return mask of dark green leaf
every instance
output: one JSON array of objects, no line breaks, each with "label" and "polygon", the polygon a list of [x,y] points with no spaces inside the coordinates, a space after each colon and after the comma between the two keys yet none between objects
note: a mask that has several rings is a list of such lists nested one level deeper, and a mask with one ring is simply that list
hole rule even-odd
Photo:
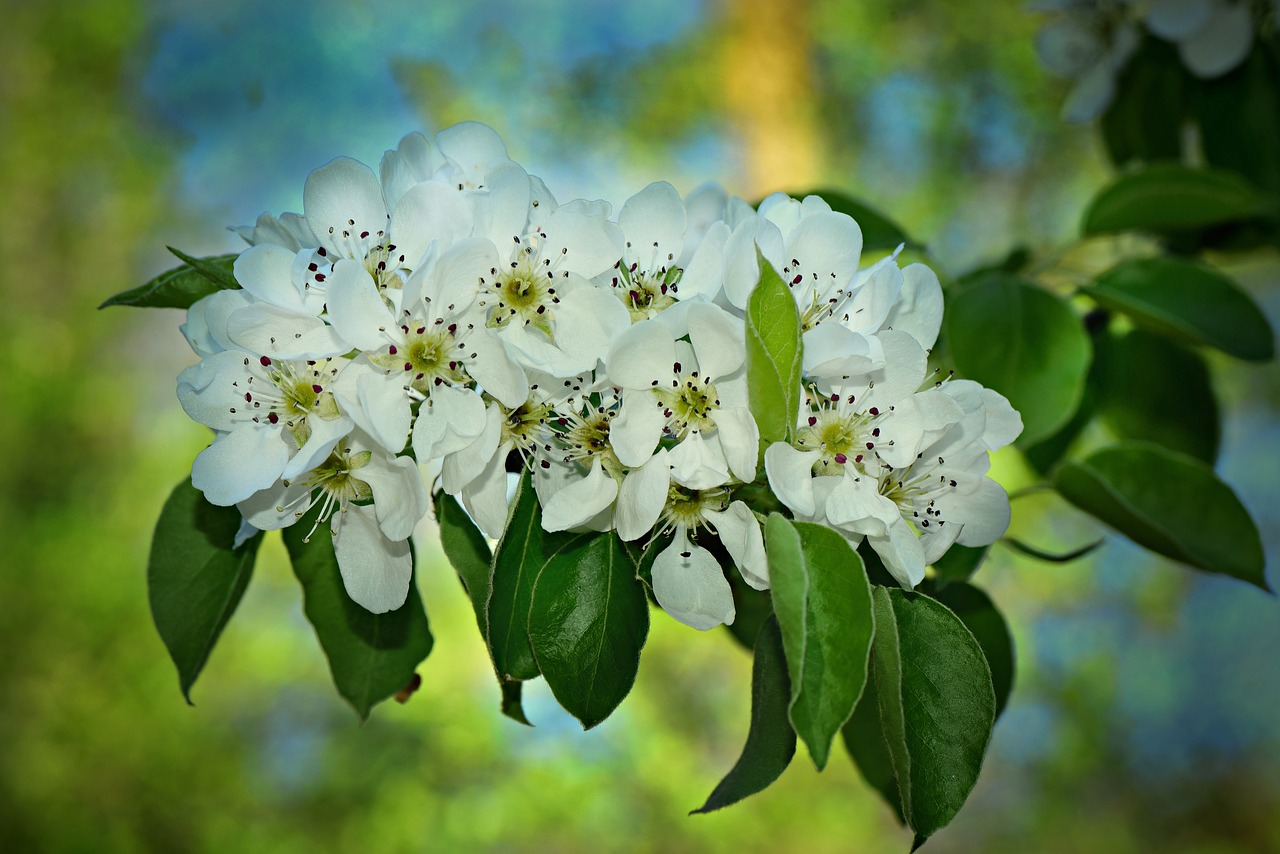
[{"label": "dark green leaf", "polygon": [[634,567],[617,536],[612,533],[584,534],[550,558],[541,569],[533,589],[528,632],[537,663],[559,703],[589,729],[607,718],[633,687],[649,625],[647,596]]},{"label": "dark green leaf", "polygon": [[869,675],[863,694],[852,716],[842,729],[842,737],[847,751],[866,782],[879,792],[901,823],[905,824],[899,790],[880,717],[878,694],[874,672]]},{"label": "dark green leaf", "polygon": [[1210,164],[1235,170],[1263,188],[1272,191],[1280,190],[1280,91],[1280,66],[1273,41],[1259,41],[1244,63],[1227,74],[1202,82],[1203,95],[1199,103],[1199,122],[1200,138],[1205,158]]},{"label": "dark green leaf", "polygon": [[442,550],[453,567],[470,599],[482,635],[487,636],[487,605],[490,593],[490,576],[492,569],[492,555],[486,539],[467,515],[455,498],[441,491],[435,494],[435,512]]},{"label": "dark green leaf", "polygon": [[238,549],[231,548],[242,518],[237,508],[210,505],[187,480],[176,487],[163,507],[153,536],[148,568],[148,595],[154,623],[178,671],[182,694],[190,702],[190,691],[219,636],[240,601],[251,576],[262,534],[255,535]]},{"label": "dark green leaf", "polygon": [[746,583],[737,571],[730,571],[725,574],[732,589],[735,608],[735,618],[732,624],[724,626],[738,644],[749,651],[753,648],[754,639],[758,634],[761,625],[774,612],[769,591],[756,590]]},{"label": "dark green leaf", "polygon": [[1254,218],[1268,214],[1272,209],[1266,198],[1235,174],[1220,170],[1188,167],[1171,164],[1157,164],[1121,176],[1094,198],[1085,214],[1082,231],[1087,235],[1131,230],[1157,233],[1205,227]]},{"label": "dark green leaf", "polygon": [[1112,160],[1118,167],[1132,161],[1181,160],[1183,122],[1188,109],[1187,75],[1175,45],[1146,34],[1139,49],[1118,76],[1116,96],[1100,121],[1100,129]]},{"label": "dark green leaf", "polygon": [[1015,675],[1015,657],[1012,637],[1006,622],[984,591],[964,582],[948,584],[943,588],[935,588],[929,591],[930,595],[948,607],[968,628],[982,649],[990,669],[996,704],[996,717],[1000,715],[1006,706],[1012,689]]},{"label": "dark green leaf", "polygon": [[187,262],[160,275],[143,285],[115,295],[103,302],[99,308],[117,305],[139,307],[188,308],[199,299],[221,290],[239,288],[232,273],[233,266],[237,253],[198,259],[190,258],[170,248],[176,254]]},{"label": "dark green leaf", "polygon": [[952,359],[959,372],[1003,394],[1020,413],[1025,427],[1019,443],[1031,444],[1052,434],[1070,420],[1081,400],[1091,355],[1090,343],[1079,317],[1063,299],[1011,276],[992,276],[954,295],[944,322]]},{"label": "dark green leaf", "polygon": [[858,224],[862,232],[864,253],[885,250],[892,251],[903,243],[912,248],[919,248],[923,245],[911,239],[899,225],[870,205],[843,192],[834,190],[819,190],[801,194],[791,194],[796,198],[803,198],[809,195],[817,195],[824,199],[834,211],[851,216]]},{"label": "dark green leaf", "polygon": [[881,725],[897,784],[904,819],[917,834],[917,844],[951,821],[976,783],[995,718],[995,697],[989,668],[984,653],[968,628],[947,607],[922,594],[877,586],[874,591],[876,634],[872,655]]},{"label": "dark green leaf", "polygon": [[990,546],[970,547],[953,544],[933,565],[939,586],[955,582],[965,581],[973,575],[987,555]]},{"label": "dark green leaf", "polygon": [[1219,412],[1206,363],[1198,354],[1165,338],[1136,328],[1125,334],[1099,341],[1095,371],[1099,414],[1105,424],[1121,438],[1150,440],[1174,450],[1195,456],[1212,465],[1217,456],[1220,428]]},{"label": "dark green leaf", "polygon": [[798,414],[802,352],[798,310],[791,291],[768,262],[760,254],[761,279],[749,297],[746,320],[746,366],[750,407],[759,428],[762,447],[773,442],[788,440]]},{"label": "dark green leaf", "polygon": [[1055,487],[1068,501],[1150,550],[1205,571],[1230,575],[1268,590],[1264,569],[1264,556],[1258,530],[1232,490],[1215,475],[1212,469],[1197,459],[1146,442],[1126,442],[1100,450],[1085,459],[1064,464],[1056,474]]},{"label": "dark green leaf", "polygon": [[791,686],[790,719],[796,733],[806,743],[816,766],[821,770],[828,760],[831,742],[849,718],[865,684],[873,629],[870,588],[860,557],[840,534],[823,525],[791,521],[774,512],[766,522],[766,539],[772,600],[785,647]]},{"label": "dark green leaf", "polygon": [[1095,283],[1081,290],[1102,305],[1127,314],[1135,323],[1152,331],[1193,343],[1206,344],[1243,359],[1260,361],[1270,359],[1274,352],[1273,333],[1266,318],[1251,298],[1232,280],[1214,269],[1188,261],[1165,257],[1127,261],[1099,276]]},{"label": "dark green leaf", "polygon": [[517,681],[508,681],[499,679],[502,694],[501,707],[502,714],[509,718],[527,726],[533,726],[524,712],[522,704],[522,690],[523,682]]},{"label": "dark green leaf", "polygon": [[690,814],[710,812],[730,805],[766,788],[784,772],[795,753],[796,736],[789,723],[787,713],[790,688],[782,640],[776,619],[770,618],[763,623],[756,641],[753,667],[751,721],[743,752],[734,767],[716,787],[702,807]]},{"label": "dark green leaf", "polygon": [[547,557],[545,540],[552,536],[543,531],[541,523],[541,510],[527,470],[521,478],[506,527],[494,553],[491,577],[491,595],[487,605],[489,647],[500,679],[532,679],[540,674],[528,637],[529,612],[534,583]]},{"label": "dark green leaf", "polygon": [[406,602],[397,610],[375,615],[351,600],[344,587],[327,523],[318,525],[307,543],[306,538],[321,508],[317,508],[283,532],[283,540],[304,593],[304,613],[314,629],[327,658],[336,688],[364,721],[373,706],[403,689],[413,679],[416,667],[428,656],[434,643],[416,584],[411,580]]}]

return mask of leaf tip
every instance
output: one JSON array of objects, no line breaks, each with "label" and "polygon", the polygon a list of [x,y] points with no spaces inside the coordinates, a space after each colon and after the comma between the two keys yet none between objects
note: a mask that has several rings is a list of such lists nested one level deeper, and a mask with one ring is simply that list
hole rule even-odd
[{"label": "leaf tip", "polygon": [[927,836],[923,836],[917,833],[914,839],[910,852],[912,854],[925,844],[929,837]]}]

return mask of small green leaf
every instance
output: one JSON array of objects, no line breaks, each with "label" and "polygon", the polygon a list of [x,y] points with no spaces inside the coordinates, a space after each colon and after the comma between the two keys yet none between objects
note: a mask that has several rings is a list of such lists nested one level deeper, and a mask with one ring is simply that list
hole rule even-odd
[{"label": "small green leaf", "polygon": [[528,639],[529,613],[536,576],[546,560],[545,541],[551,536],[542,530],[540,507],[527,470],[522,476],[513,501],[506,528],[494,551],[491,578],[491,593],[487,606],[488,643],[499,679],[508,680],[532,679],[541,674]]},{"label": "small green leaf", "polygon": [[870,587],[859,556],[842,536],[826,526],[803,522],[793,522],[774,512],[766,522],[766,539],[773,604],[785,647],[791,686],[790,719],[796,733],[806,744],[819,771],[827,764],[832,740],[851,715],[866,682],[869,654],[873,633]]},{"label": "small green leaf", "polygon": [[373,706],[400,691],[412,680],[416,669],[432,650],[433,640],[416,584],[411,580],[406,602],[395,611],[375,615],[351,600],[347,595],[336,559],[328,524],[318,524],[308,543],[304,541],[320,508],[282,531],[283,540],[304,593],[304,613],[314,629],[327,658],[336,688],[364,721]]},{"label": "small green leaf", "polygon": [[99,308],[118,305],[136,307],[187,308],[200,299],[220,290],[240,288],[231,272],[238,253],[199,259],[191,258],[170,247],[170,251],[182,258],[187,263],[167,271],[141,286],[116,294],[102,303]]},{"label": "small green leaf", "polygon": [[1098,341],[1096,378],[1099,415],[1104,423],[1121,438],[1150,440],[1174,450],[1194,456],[1212,465],[1217,458],[1220,430],[1220,416],[1208,369],[1201,355],[1165,338],[1137,328],[1122,335]]},{"label": "small green leaf", "polygon": [[626,696],[634,683],[649,625],[648,603],[644,587],[637,578],[635,567],[615,533],[584,534],[550,558],[543,566],[533,587],[528,632],[537,663],[556,699],[588,729],[605,720]]},{"label": "small green leaf", "polygon": [[161,512],[153,537],[148,567],[148,595],[154,623],[177,669],[182,692],[189,704],[191,690],[220,634],[236,608],[248,584],[262,537],[259,532],[238,549],[231,548],[242,519],[237,508],[212,505],[186,480],[174,489]]},{"label": "small green leaf", "polygon": [[1280,62],[1274,41],[1260,39],[1244,62],[1234,70],[1216,78],[1202,81],[1204,92],[1199,101],[1198,127],[1205,158],[1209,164],[1235,170],[1262,188],[1273,191],[1280,190],[1280,146],[1275,145],[1280,136],[1280,96],[1276,93],[1280,80]]},{"label": "small green leaf", "polygon": [[975,785],[994,723],[996,703],[990,671],[983,650],[965,625],[941,603],[921,594],[878,586],[874,591],[876,634],[872,657],[882,729],[897,785],[903,817],[917,835],[917,845],[953,819]]},{"label": "small green leaf", "polygon": [[930,595],[949,608],[971,632],[981,648],[989,666],[995,697],[997,719],[1005,708],[1013,686],[1015,674],[1015,661],[1013,641],[1007,623],[984,591],[963,581],[929,591]]},{"label": "small green leaf", "polygon": [[711,812],[735,803],[766,788],[784,772],[795,753],[796,735],[789,724],[787,712],[790,688],[782,640],[776,619],[770,618],[763,623],[756,641],[753,667],[751,719],[748,735],[741,756],[728,774],[716,787],[703,806],[690,814]]},{"label": "small green leaf", "polygon": [[1158,233],[1201,228],[1264,216],[1272,211],[1265,197],[1234,173],[1214,169],[1194,168],[1172,164],[1157,164],[1121,176],[1094,198],[1086,212],[1082,232],[1087,235],[1124,231],[1146,231]]},{"label": "small green leaf", "polygon": [[858,224],[862,232],[864,252],[869,252],[886,250],[892,251],[902,243],[912,248],[919,248],[923,245],[912,240],[898,224],[870,205],[843,192],[834,190],[819,190],[801,194],[790,194],[795,198],[803,198],[809,195],[816,195],[822,198],[834,211],[851,216]]},{"label": "small green leaf", "polygon": [[1064,299],[1011,276],[992,275],[953,296],[944,323],[954,365],[961,374],[1003,394],[1020,413],[1025,427],[1018,442],[1030,445],[1049,436],[1069,422],[1081,402],[1092,349],[1080,319]]},{"label": "small green leaf", "polygon": [[746,366],[750,409],[759,427],[762,446],[788,439],[798,416],[802,354],[798,309],[791,291],[768,262],[760,255],[761,278],[749,297],[746,320]]},{"label": "small green leaf", "polygon": [[1236,283],[1216,270],[1200,264],[1168,257],[1158,257],[1124,262],[1101,275],[1092,286],[1081,289],[1103,306],[1125,313],[1139,326],[1189,342],[1206,344],[1243,359],[1261,361],[1271,359],[1274,353],[1273,333],[1267,320],[1255,303]]},{"label": "small green leaf", "polygon": [[490,594],[490,576],[492,569],[492,554],[484,536],[470,519],[454,497],[441,491],[435,494],[435,512],[442,550],[454,568],[471,602],[482,635],[487,636],[487,605]]},{"label": "small green leaf", "polygon": [[1264,555],[1258,529],[1233,491],[1203,461],[1145,442],[1126,442],[1097,451],[1086,459],[1066,462],[1057,472],[1054,486],[1063,497],[1140,545],[1169,558],[1209,572],[1227,574],[1269,591],[1265,577]]},{"label": "small green leaf", "polygon": [[990,546],[970,547],[953,544],[939,559],[932,564],[936,573],[937,582],[940,587],[953,582],[964,582],[975,573],[987,555]]}]

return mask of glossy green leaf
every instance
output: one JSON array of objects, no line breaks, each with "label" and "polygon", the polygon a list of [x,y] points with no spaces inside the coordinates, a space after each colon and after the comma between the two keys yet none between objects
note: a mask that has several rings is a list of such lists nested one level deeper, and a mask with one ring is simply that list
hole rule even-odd
[{"label": "glossy green leaf", "polygon": [[1258,186],[1271,191],[1280,190],[1280,90],[1280,61],[1274,41],[1259,41],[1242,64],[1227,74],[1202,82],[1203,96],[1199,101],[1198,124],[1204,156],[1208,163],[1240,172]]},{"label": "glossy green leaf", "polygon": [[1124,231],[1164,232],[1200,228],[1259,217],[1271,212],[1271,206],[1265,197],[1234,173],[1216,169],[1194,168],[1172,164],[1156,164],[1121,176],[1099,193],[1088,206],[1083,223],[1083,232],[1087,235]]},{"label": "glossy green leaf", "polygon": [[881,721],[878,694],[874,671],[869,676],[863,693],[856,706],[852,716],[842,729],[841,734],[846,749],[865,781],[881,795],[892,810],[900,823],[906,824],[896,777]]},{"label": "glossy green leaf", "polygon": [[758,257],[762,277],[749,297],[746,320],[746,365],[750,408],[759,428],[762,447],[773,442],[787,440],[796,422],[799,404],[802,350],[798,310],[792,292],[762,255]]},{"label": "glossy green leaf", "polygon": [[528,637],[528,619],[533,587],[546,557],[544,550],[549,535],[542,529],[540,508],[527,471],[521,478],[512,505],[506,528],[494,551],[491,579],[491,593],[487,608],[488,641],[495,667],[501,679],[532,679],[540,674]]},{"label": "glossy green leaf", "polygon": [[873,631],[870,586],[859,556],[842,536],[826,526],[803,522],[793,522],[776,513],[769,515],[765,529],[773,605],[784,643],[791,685],[790,720],[797,735],[805,742],[818,769],[826,767],[832,740],[851,715],[865,683]]},{"label": "glossy green leaf", "polygon": [[542,567],[533,590],[527,630],[539,668],[559,703],[589,729],[606,719],[625,697],[634,683],[649,625],[648,601],[642,583],[637,579],[635,567],[615,533],[583,534],[553,555]]},{"label": "glossy green leaf", "polygon": [[931,596],[945,605],[964,623],[981,647],[990,669],[998,717],[1005,708],[1013,686],[1015,674],[1015,658],[1012,636],[1005,620],[986,593],[973,585],[961,582],[948,584],[928,591]]},{"label": "glossy green leaf", "polygon": [[1104,423],[1121,438],[1147,440],[1196,457],[1212,465],[1217,456],[1220,431],[1220,416],[1208,369],[1200,355],[1161,336],[1137,329],[1099,342],[1096,376],[1099,415]]},{"label": "glossy green leaf", "polygon": [[975,573],[987,555],[990,546],[970,547],[953,544],[933,565],[939,586],[954,582],[964,582]]},{"label": "glossy green leaf", "polygon": [[766,788],[784,772],[795,753],[796,736],[788,720],[788,704],[791,691],[781,635],[776,619],[770,618],[763,623],[756,641],[752,680],[751,722],[742,754],[732,769],[716,787],[703,805],[692,813],[707,813],[733,804]]},{"label": "glossy green leaf", "polygon": [[1097,451],[1086,459],[1067,462],[1057,472],[1054,485],[1064,498],[1142,546],[1160,554],[1205,571],[1229,575],[1267,589],[1262,546],[1258,530],[1231,488],[1201,461],[1147,442],[1126,442]]},{"label": "glossy green leaf", "polygon": [[416,585],[411,581],[406,602],[395,611],[375,615],[351,600],[344,587],[327,523],[318,525],[308,542],[304,540],[314,523],[319,507],[282,532],[283,540],[304,593],[304,613],[314,629],[330,665],[331,674],[339,694],[351,704],[363,721],[373,706],[400,691],[413,679],[416,667],[429,655],[434,642]]},{"label": "glossy green leaf", "polygon": [[114,295],[102,303],[99,308],[118,305],[137,307],[188,308],[199,299],[221,290],[239,288],[232,271],[237,253],[198,259],[187,256],[170,247],[170,251],[184,260],[183,264],[160,275],[143,285]]},{"label": "glossy green leaf", "polygon": [[148,569],[148,595],[154,623],[177,669],[182,693],[189,703],[191,689],[221,633],[236,608],[248,584],[262,537],[260,532],[237,549],[232,548],[242,517],[236,508],[211,505],[187,480],[178,485],[165,503],[153,534]]},{"label": "glossy green leaf", "polygon": [[944,605],[922,594],[877,586],[874,591],[876,632],[872,661],[882,730],[897,784],[903,818],[916,833],[917,845],[955,817],[976,782],[994,723],[996,703],[990,671],[983,650],[963,622]]},{"label": "glossy green leaf", "polygon": [[487,636],[487,605],[490,593],[490,576],[492,569],[492,555],[486,538],[470,519],[454,497],[441,491],[434,496],[436,518],[442,551],[455,570],[471,602],[482,635]]},{"label": "glossy green leaf", "polygon": [[952,296],[944,323],[952,360],[961,374],[1003,394],[1020,413],[1025,427],[1019,443],[1034,444],[1068,423],[1081,401],[1092,349],[1079,317],[1062,298],[1011,276],[992,276]]},{"label": "glossy green leaf", "polygon": [[1274,353],[1273,333],[1267,320],[1253,300],[1230,278],[1204,265],[1168,257],[1158,257],[1125,262],[1107,271],[1083,291],[1103,306],[1125,313],[1139,326],[1192,343],[1206,344],[1243,359],[1259,361],[1270,359]]},{"label": "glossy green leaf", "polygon": [[817,195],[827,202],[834,211],[851,216],[858,224],[862,233],[864,252],[891,251],[904,243],[909,247],[918,248],[922,245],[910,238],[904,229],[887,216],[870,205],[843,192],[834,190],[818,190],[813,192],[792,194],[794,198],[803,198],[809,195]]}]

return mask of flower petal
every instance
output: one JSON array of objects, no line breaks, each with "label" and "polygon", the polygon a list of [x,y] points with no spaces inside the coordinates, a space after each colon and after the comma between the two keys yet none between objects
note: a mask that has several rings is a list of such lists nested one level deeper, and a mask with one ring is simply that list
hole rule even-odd
[{"label": "flower petal", "polygon": [[542,526],[545,531],[561,531],[576,528],[586,523],[613,503],[618,494],[618,483],[603,470],[598,457],[593,457],[587,475],[566,486],[552,496],[543,509]]},{"label": "flower petal", "polygon": [[383,613],[397,609],[406,601],[412,576],[412,557],[408,539],[392,540],[387,538],[379,527],[373,507],[350,505],[340,515],[333,540],[336,557],[347,594],[356,603],[373,613]]},{"label": "flower petal", "polygon": [[731,624],[736,616],[731,587],[725,578],[720,566],[710,552],[698,546],[689,544],[682,528],[674,542],[655,558],[652,570],[652,587],[655,598],[664,611],[679,621],[701,631],[708,630],[722,624]]},{"label": "flower petal", "polygon": [[754,589],[764,590],[769,588],[769,577],[767,557],[760,525],[754,514],[743,501],[733,501],[724,512],[704,511],[705,515],[714,526],[722,544],[732,557],[744,580]]},{"label": "flower petal", "polygon": [[341,237],[345,231],[355,236],[365,231],[375,234],[388,228],[388,219],[381,188],[377,177],[369,167],[351,158],[339,157],[309,174],[304,187],[303,200],[306,219],[313,233],[335,258],[352,258],[348,242]]},{"label": "flower petal", "polygon": [[644,465],[627,473],[619,489],[614,517],[615,524],[619,537],[626,541],[637,539],[652,530],[657,521],[666,502],[670,480],[670,466],[665,449],[660,449]]},{"label": "flower petal", "polygon": [[280,428],[269,425],[248,424],[219,437],[195,458],[192,469],[192,485],[203,493],[210,503],[221,506],[230,506],[248,498],[254,493],[270,486],[279,478],[289,458],[291,443],[285,439]]},{"label": "flower petal", "polygon": [[783,442],[775,442],[766,449],[764,456],[766,473],[770,487],[775,494],[796,516],[807,519],[813,519],[816,513],[812,468],[821,457],[821,453],[817,451],[801,451]]}]

